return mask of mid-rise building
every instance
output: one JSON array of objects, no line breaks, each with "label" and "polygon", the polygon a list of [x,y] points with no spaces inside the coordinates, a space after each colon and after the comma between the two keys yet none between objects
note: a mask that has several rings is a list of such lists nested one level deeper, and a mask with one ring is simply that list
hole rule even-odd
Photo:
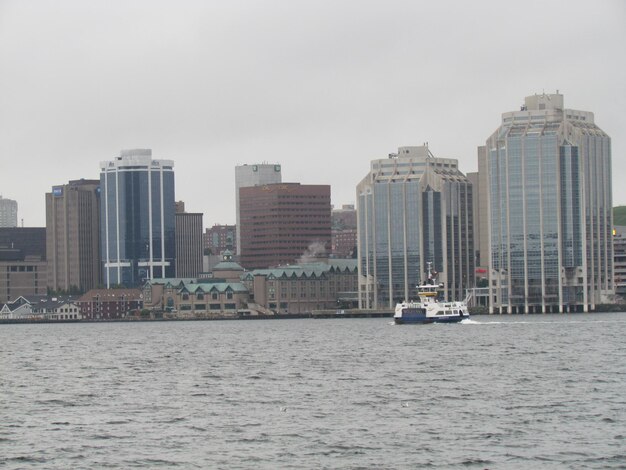
[{"label": "mid-rise building", "polygon": [[328,257],[331,238],[331,220],[330,185],[302,185],[298,183],[282,183],[240,188],[240,223],[238,231],[241,242],[241,250],[239,254],[240,264],[247,269],[266,268],[283,264],[291,264],[310,261],[320,257]]},{"label": "mid-rise building", "polygon": [[[282,183],[281,164],[276,164],[260,163],[262,164],[241,165],[235,166],[235,182],[236,204],[236,226],[240,228],[240,195],[239,190],[243,187],[251,187],[269,184]],[[236,234],[236,250],[233,251],[238,254],[241,252],[241,241],[239,231]]]},{"label": "mid-rise building", "polygon": [[16,259],[6,259],[3,255],[3,250],[0,249],[0,302],[6,302],[17,299],[21,296],[45,295],[47,291],[47,262],[36,256],[28,256]]},{"label": "mid-rise building", "polygon": [[610,137],[595,124],[593,112],[565,109],[563,95],[558,93],[528,96],[519,111],[503,113],[501,126],[487,139],[483,160],[479,165],[485,168],[488,185],[488,212],[490,295],[491,310],[512,313],[582,311],[594,310],[597,304],[612,302],[614,293],[612,225],[611,146]]},{"label": "mid-rise building", "polygon": [[474,286],[473,199],[472,185],[459,169],[457,159],[436,158],[425,145],[413,147],[402,147],[387,158],[372,161],[370,171],[357,187],[359,293],[359,308],[393,308],[397,302],[417,298],[416,285],[423,281],[428,262],[439,273],[438,280],[444,283],[443,296],[449,300],[459,300],[465,297],[467,289]]},{"label": "mid-rise building", "polygon": [[341,209],[333,209],[331,214],[332,220],[331,247],[332,256],[336,258],[352,258],[356,256],[357,233],[357,215],[354,205],[343,205]]},{"label": "mid-rise building", "polygon": [[614,233],[613,243],[614,255],[614,273],[615,291],[619,298],[619,302],[626,302],[626,226],[614,226]]},{"label": "mid-rise building", "polygon": [[218,255],[226,250],[230,250],[235,256],[237,253],[235,247],[236,241],[237,227],[234,225],[224,225],[216,224],[209,228],[206,228],[203,238],[204,248],[206,253],[212,255]]},{"label": "mid-rise building", "polygon": [[183,212],[175,214],[176,226],[176,273],[177,277],[197,277],[203,270],[203,213],[189,213]]},{"label": "mid-rise building", "polygon": [[18,227],[18,220],[17,215],[18,205],[16,201],[9,199],[4,198],[0,195],[0,228],[5,227]]},{"label": "mid-rise building", "polygon": [[100,186],[101,190],[101,214],[100,223],[103,282],[108,287],[118,284],[130,287],[141,285],[148,279],[173,277],[175,270],[175,193],[173,160],[153,160],[151,149],[122,150],[114,160],[101,162]]},{"label": "mid-rise building", "polygon": [[8,250],[12,250],[17,259],[24,259],[24,257],[35,257],[43,260],[47,260],[46,247],[46,227],[11,227],[9,228],[0,228],[0,249]]},{"label": "mid-rise building", "polygon": [[84,292],[100,285],[101,273],[99,256],[100,214],[100,180],[81,180],[71,181],[64,185],[54,186],[51,192],[46,194],[46,248],[48,263],[48,285],[54,290]]},{"label": "mid-rise building", "polygon": [[8,302],[15,301],[23,296],[45,295],[47,290],[46,231],[45,227],[30,227],[26,228],[16,227],[0,228],[0,302]]}]

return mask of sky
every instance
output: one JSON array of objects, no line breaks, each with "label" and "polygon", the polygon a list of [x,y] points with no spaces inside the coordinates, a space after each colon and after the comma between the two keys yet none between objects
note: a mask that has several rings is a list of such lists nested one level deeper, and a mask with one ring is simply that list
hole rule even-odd
[{"label": "sky", "polygon": [[476,149],[499,127],[502,113],[519,109],[528,94],[562,92],[566,108],[593,111],[597,125],[611,136],[613,161],[613,205],[626,205],[626,28],[626,4],[623,0],[435,1],[405,0],[224,0],[220,1],[162,0],[0,0],[0,196],[18,201],[18,217],[25,227],[45,226],[45,192],[72,179],[99,179],[100,162],[114,159],[121,149],[151,148],[154,158],[175,160],[176,199],[184,201],[188,212],[203,212],[205,226],[235,223],[235,165],[280,162],[284,182],[330,185],[333,205],[355,204],[357,183],[367,175],[371,160],[385,158],[400,147],[427,144],[434,156],[458,159],[461,172],[477,171]]}]

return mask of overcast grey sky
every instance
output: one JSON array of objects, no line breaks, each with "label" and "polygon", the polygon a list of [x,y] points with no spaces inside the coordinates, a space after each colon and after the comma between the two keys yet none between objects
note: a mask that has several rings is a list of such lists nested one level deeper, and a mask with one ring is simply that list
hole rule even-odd
[{"label": "overcast grey sky", "polygon": [[122,148],[152,148],[154,157],[175,160],[176,200],[185,200],[187,211],[204,213],[204,225],[235,222],[234,165],[274,161],[283,165],[283,181],[331,185],[333,205],[355,203],[355,185],[367,174],[371,159],[382,158],[400,146],[428,144],[435,156],[458,158],[462,172],[477,171],[476,150],[499,125],[502,112],[518,110],[527,94],[563,92],[566,107],[595,112],[596,123],[612,137],[614,205],[626,204],[626,4],[623,0],[505,1],[419,1],[261,0],[251,1],[65,0],[46,1],[0,0],[0,195],[19,201],[18,216],[26,226],[45,226],[45,192],[74,178],[99,178],[99,161],[113,159]]}]

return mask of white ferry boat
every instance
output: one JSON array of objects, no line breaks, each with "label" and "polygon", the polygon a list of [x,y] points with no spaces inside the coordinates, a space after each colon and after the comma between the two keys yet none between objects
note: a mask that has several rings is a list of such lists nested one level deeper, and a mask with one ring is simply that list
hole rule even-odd
[{"label": "white ferry boat", "polygon": [[417,286],[419,301],[406,301],[396,304],[394,318],[395,324],[424,323],[454,323],[470,318],[467,306],[467,298],[463,301],[443,302],[438,300],[439,292],[444,288],[443,284],[437,284],[436,279],[437,274],[432,270],[430,261],[427,264],[427,280],[422,284]]}]

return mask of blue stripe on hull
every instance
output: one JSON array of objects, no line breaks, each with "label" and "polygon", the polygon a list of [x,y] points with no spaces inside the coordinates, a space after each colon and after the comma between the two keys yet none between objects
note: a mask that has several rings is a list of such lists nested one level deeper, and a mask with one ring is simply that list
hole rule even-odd
[{"label": "blue stripe on hull", "polygon": [[424,315],[419,315],[415,316],[404,316],[400,318],[394,318],[396,324],[415,324],[438,323],[456,323],[461,321],[464,319],[469,319],[469,316],[452,316],[432,317],[428,318]]}]

